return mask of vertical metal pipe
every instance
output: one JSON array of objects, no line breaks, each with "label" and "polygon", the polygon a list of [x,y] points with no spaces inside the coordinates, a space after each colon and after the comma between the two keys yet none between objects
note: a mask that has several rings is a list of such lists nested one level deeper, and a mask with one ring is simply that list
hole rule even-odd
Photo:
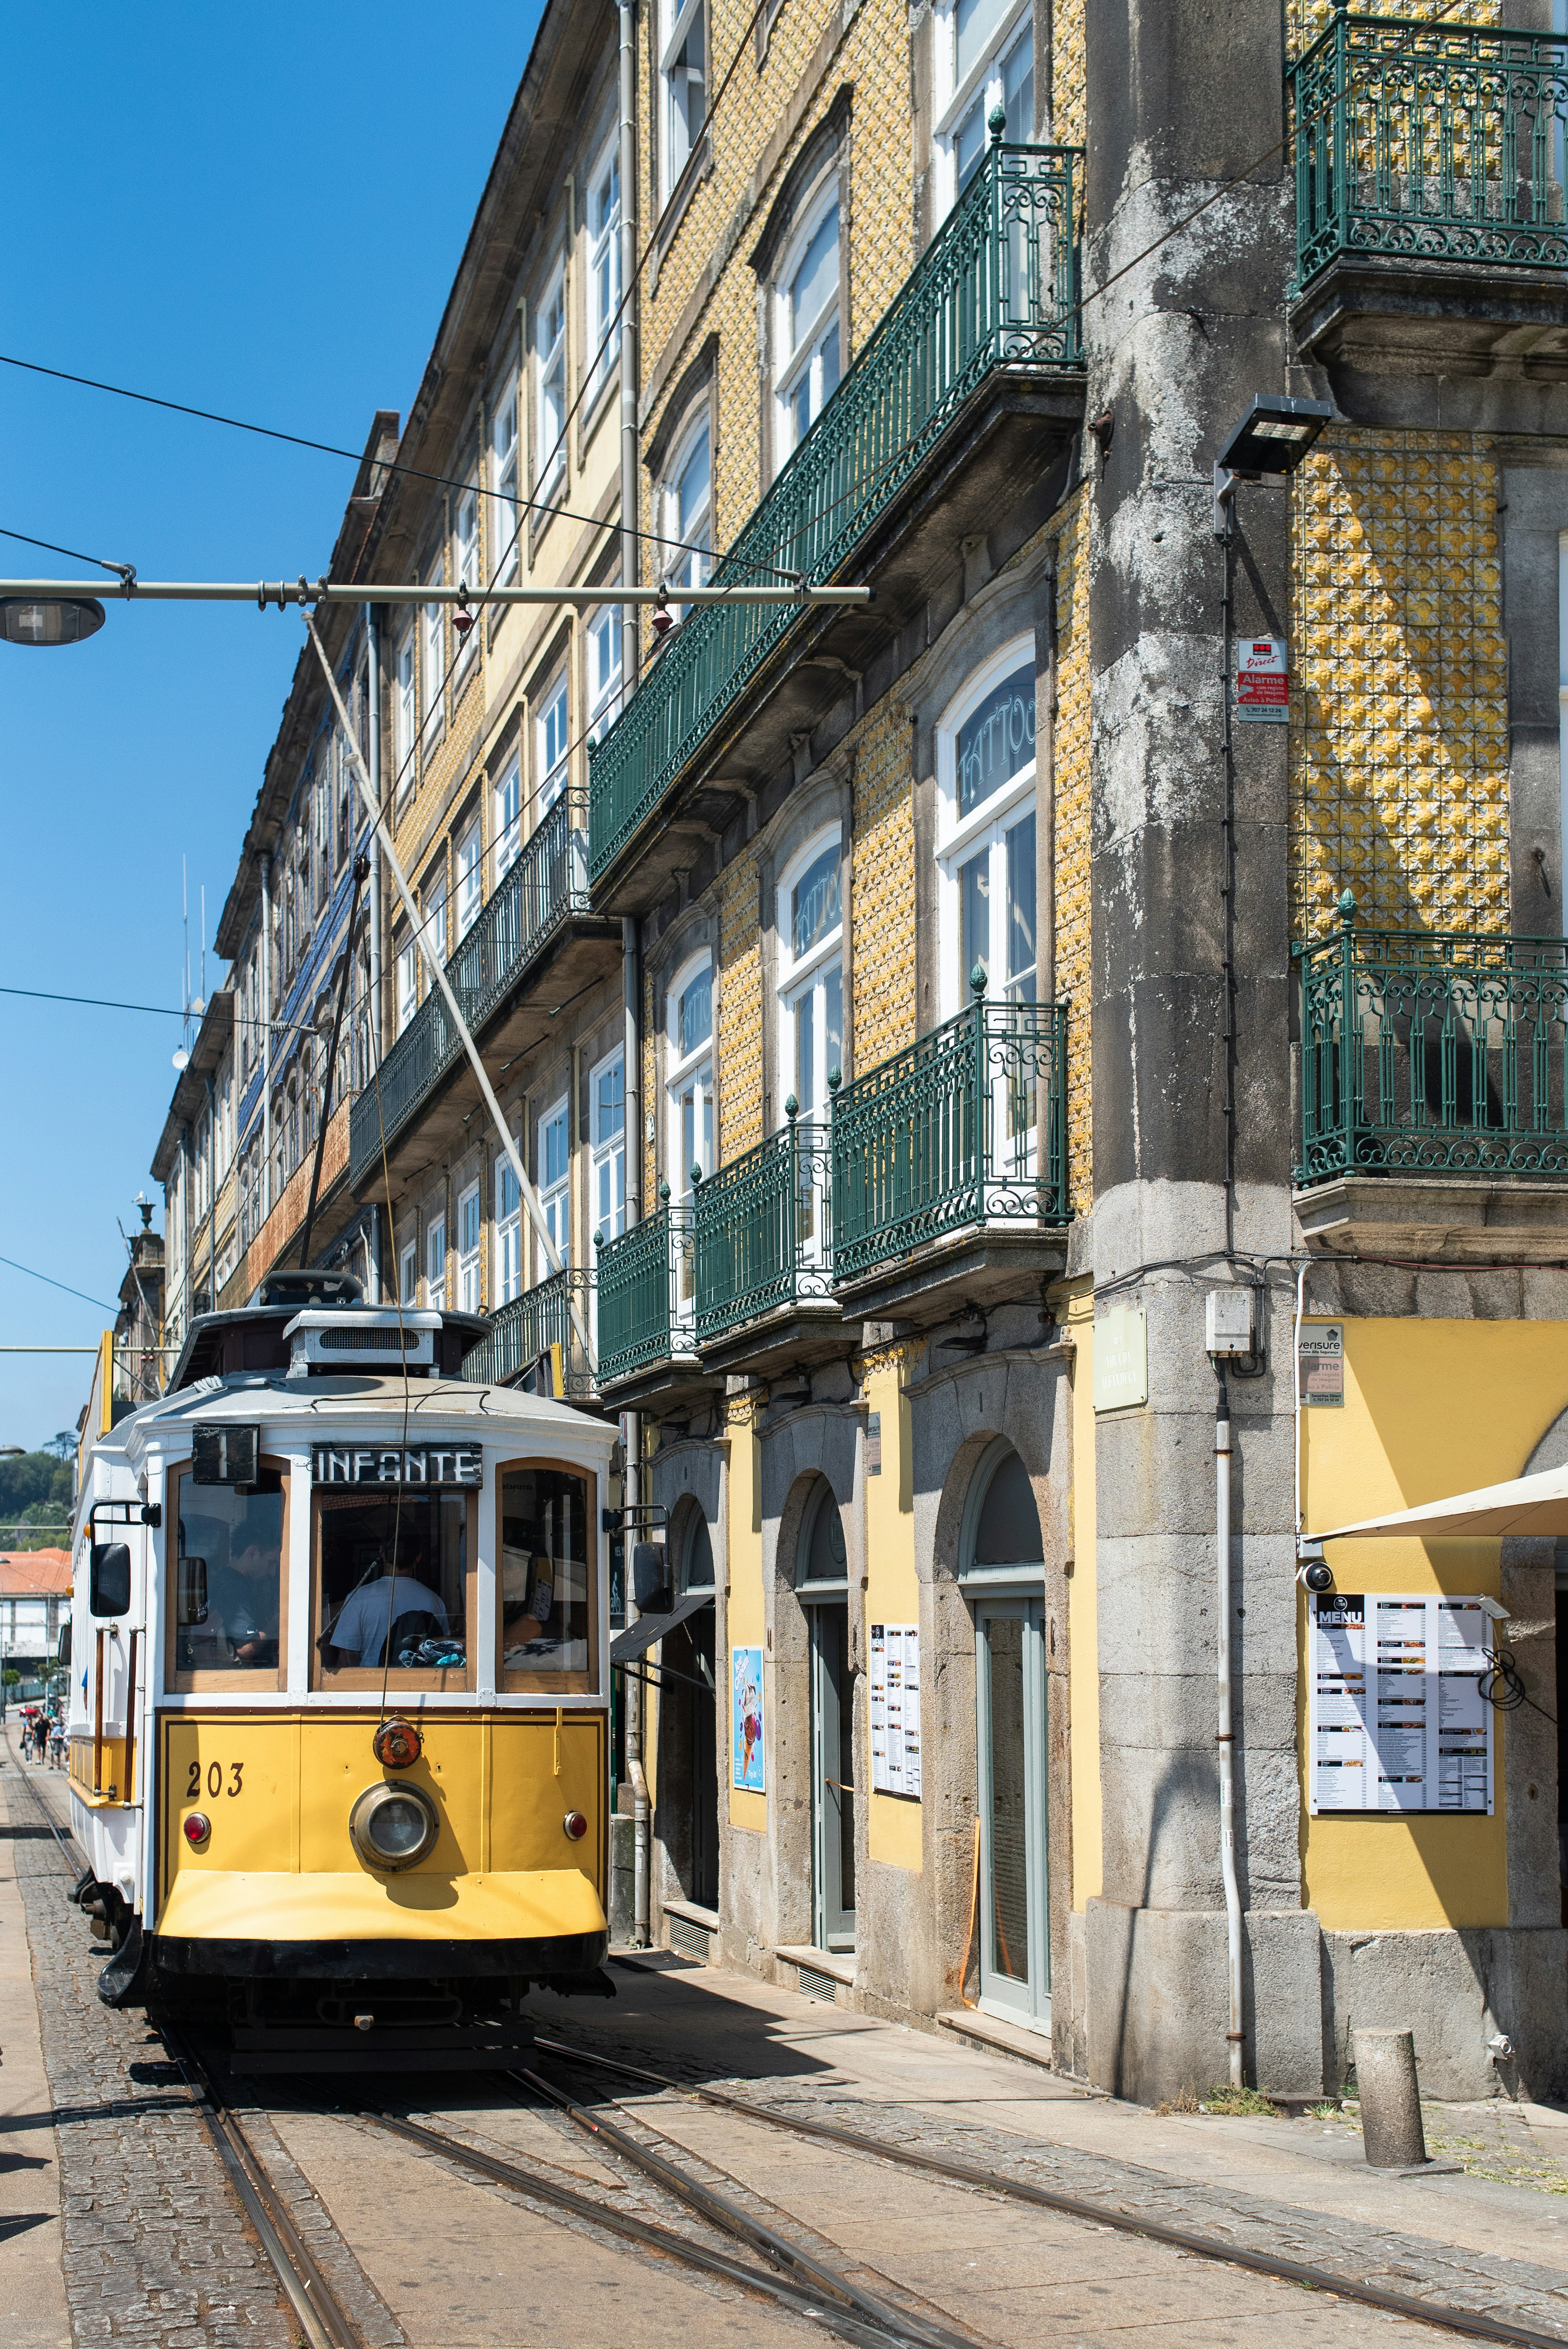
[{"label": "vertical metal pipe", "polygon": [[[381,1060],[383,953],[381,863],[379,837],[373,826],[368,853],[370,860],[368,925],[368,1008],[370,1056],[373,1067],[378,1067]],[[380,621],[377,606],[366,607],[367,636],[367,706],[368,767],[371,790],[378,808],[382,802],[382,781]]]},{"label": "vertical metal pipe", "polygon": [[1229,2079],[1233,2087],[1243,2085],[1243,2053],[1242,1958],[1243,1920],[1235,1858],[1231,1629],[1231,1557],[1232,1537],[1231,1431],[1227,1388],[1223,1369],[1216,1364],[1219,1385],[1215,1420],[1218,1647],[1217,1690],[1221,1851],[1227,1935]]},{"label": "vertical metal pipe", "polygon": [[[618,0],[619,69],[620,284],[622,300],[619,365],[620,433],[621,583],[625,587],[638,585],[638,398],[636,270],[635,0]],[[623,700],[634,688],[639,660],[638,620],[634,605],[622,605]]]},{"label": "vertical metal pipe", "polygon": [[263,1024],[263,1165],[259,1194],[260,1220],[263,1222],[272,1206],[271,1192],[273,1158],[272,1143],[272,1036],[271,856],[263,854],[261,859],[261,1009]]},{"label": "vertical metal pipe", "polygon": [[208,1102],[209,1121],[207,1164],[209,1188],[208,1239],[209,1243],[208,1284],[209,1310],[217,1310],[215,1246],[216,1216],[216,1096],[211,1075],[205,1079]]}]

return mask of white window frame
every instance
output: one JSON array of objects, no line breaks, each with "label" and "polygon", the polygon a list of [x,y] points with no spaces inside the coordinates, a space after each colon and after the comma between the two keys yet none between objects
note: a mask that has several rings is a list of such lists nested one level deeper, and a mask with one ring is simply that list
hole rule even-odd
[{"label": "white window frame", "polygon": [[[834,823],[817,831],[792,856],[780,875],[776,900],[778,958],[779,1065],[782,1097],[794,1096],[804,1117],[821,1122],[828,1116],[830,1096],[827,1081],[831,1064],[827,1047],[827,991],[831,973],[838,971],[841,1037],[842,1026],[843,894],[844,860],[841,824]],[[791,902],[796,884],[830,847],[838,851],[841,906],[837,922],[803,954],[795,956]],[[801,998],[812,995],[814,1067],[804,1073],[797,1064],[797,1012]]]},{"label": "white window frame", "polygon": [[[536,369],[536,486],[543,490],[563,471],[566,459],[565,423],[566,417],[567,309],[564,260],[556,263],[536,313],[535,353]],[[553,316],[558,322],[548,344],[543,339]]]},{"label": "white window frame", "polygon": [[[675,444],[660,492],[661,519],[660,527],[665,548],[665,576],[674,588],[707,584],[712,569],[713,513],[713,480],[711,421],[706,398]],[[698,521],[683,524],[680,510],[680,483],[696,451],[699,440],[707,445],[707,485]]]},{"label": "white window frame", "polygon": [[418,723],[416,662],[416,625],[411,616],[402,626],[393,644],[394,688],[392,741],[395,794],[399,794],[414,781],[414,757]]},{"label": "white window frame", "polygon": [[444,966],[448,957],[451,913],[445,854],[434,862],[420,884],[419,906],[421,916],[420,942],[427,957]]},{"label": "white window frame", "polygon": [[[421,753],[428,758],[443,732],[445,720],[445,624],[443,605],[429,603],[420,607],[419,649],[421,711]],[[438,560],[428,574],[425,585],[434,586],[442,585],[442,567]]]},{"label": "white window frame", "polygon": [[459,1193],[456,1208],[458,1241],[458,1310],[476,1314],[482,1310],[481,1278],[481,1257],[482,1213],[480,1183],[477,1177]]},{"label": "white window frame", "polygon": [[447,1281],[448,1228],[445,1210],[427,1220],[424,1254],[428,1301],[444,1306],[447,1302]]},{"label": "white window frame", "polygon": [[521,853],[522,843],[521,814],[522,811],[521,756],[515,749],[507,760],[493,790],[493,827],[495,879],[497,885]]},{"label": "white window frame", "polygon": [[[666,1071],[666,1175],[675,1205],[686,1204],[691,1196],[691,1164],[697,1164],[705,1179],[713,1173],[717,1112],[715,1031],[717,1001],[717,977],[712,951],[706,947],[687,957],[674,976],[667,997],[666,1025],[668,1061]],[[681,1004],[695,980],[706,968],[710,978],[710,1011],[707,1033],[696,1045],[683,1052],[680,1033]],[[685,1112],[688,1092],[692,1098],[692,1142],[686,1142]]]},{"label": "white window frame", "polygon": [[[957,0],[949,0],[934,13],[934,158],[937,222],[952,209],[959,194],[957,143],[959,132],[976,106],[979,111],[982,150],[989,143],[988,114],[1005,100],[1004,71],[1020,38],[1033,36],[1032,0],[1009,0],[982,50],[960,79],[957,67]],[[1032,120],[1023,134],[1026,144],[1034,138]]]},{"label": "white window frame", "polygon": [[492,1283],[496,1307],[503,1306],[521,1294],[523,1286],[521,1195],[510,1158],[502,1154],[495,1163],[493,1185],[496,1247]]},{"label": "white window frame", "polygon": [[399,1302],[405,1306],[417,1306],[419,1271],[419,1243],[416,1237],[405,1245],[399,1256]]},{"label": "white window frame", "polygon": [[589,177],[586,212],[588,255],[588,353],[589,379],[586,400],[590,405],[611,378],[620,347],[622,291],[620,249],[621,205],[617,133],[607,140]]},{"label": "white window frame", "polygon": [[411,1023],[418,1009],[419,948],[416,940],[409,939],[397,952],[397,1032],[400,1036]]},{"label": "white window frame", "polygon": [[[570,1228],[571,1134],[570,1123],[570,1095],[563,1092],[540,1114],[537,1137],[538,1190],[542,1212],[563,1268],[571,1264]],[[561,1164],[558,1172],[551,1172],[551,1139],[557,1131],[561,1138]],[[552,1269],[541,1242],[541,1279],[552,1277]]]},{"label": "white window frame", "polygon": [[[992,691],[1017,668],[1026,665],[1034,675],[1037,655],[1032,633],[1014,638],[973,673],[937,723],[937,861],[942,1017],[954,1017],[972,999],[967,972],[962,969],[960,870],[988,841],[992,856],[992,906],[1006,908],[1006,893],[996,895],[997,877],[1005,878],[1006,833],[1027,814],[1036,812],[1037,757],[1026,760],[1017,771],[966,814],[960,814],[956,745],[962,726]],[[993,930],[992,957],[995,964],[998,945]],[[997,985],[993,999],[1002,1000],[1002,987]]]},{"label": "white window frame", "polygon": [[[590,1212],[593,1233],[606,1243],[623,1234],[626,1227],[626,1148],[624,1048],[617,1048],[594,1065],[589,1075]],[[601,1126],[602,1088],[605,1081],[619,1077],[619,1122],[605,1131]]]},{"label": "white window frame", "polygon": [[535,717],[536,768],[539,781],[536,797],[540,819],[566,791],[570,764],[569,681],[564,672],[542,693]]},{"label": "white window frame", "polygon": [[[482,584],[480,574],[480,501],[476,467],[473,479],[456,496],[453,506],[453,585],[476,592]],[[461,672],[476,652],[482,631],[476,623],[459,634],[454,660],[455,670]]]},{"label": "white window frame", "polygon": [[[842,306],[842,245],[838,173],[830,170],[806,209],[801,225],[791,238],[773,282],[774,424],[775,471],[780,470],[804,434],[798,427],[795,398],[804,386],[810,411],[804,429],[809,429],[841,378],[844,364]],[[833,289],[795,336],[790,326],[790,291],[794,278],[830,213],[835,222]],[[826,347],[830,336],[835,339],[836,359],[828,383]]]},{"label": "white window frame", "polygon": [[457,880],[456,941],[460,942],[477,919],[484,903],[482,833],[481,817],[477,811],[459,841],[456,853]]},{"label": "white window frame", "polygon": [[696,148],[690,108],[690,68],[677,64],[694,27],[697,28],[702,58],[699,85],[704,101],[698,127],[707,114],[707,0],[659,0],[660,171],[661,203],[668,202]]},{"label": "white window frame", "polygon": [[519,562],[520,386],[514,375],[498,398],[490,420],[490,469],[491,537],[497,554],[497,579],[504,583],[516,573]]},{"label": "white window frame", "polygon": [[604,605],[590,616],[586,628],[588,661],[588,713],[587,740],[593,742],[603,736],[618,713],[623,677],[621,610],[616,605]]}]

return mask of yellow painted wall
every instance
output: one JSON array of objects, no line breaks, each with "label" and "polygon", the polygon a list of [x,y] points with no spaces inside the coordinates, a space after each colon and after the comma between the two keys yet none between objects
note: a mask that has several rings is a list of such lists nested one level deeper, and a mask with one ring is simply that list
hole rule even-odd
[{"label": "yellow painted wall", "polygon": [[1074,1567],[1068,1588],[1068,1613],[1073,1907],[1079,1911],[1102,1890],[1103,1865],[1099,1743],[1096,1554],[1095,1421],[1092,1402],[1094,1319],[1093,1285],[1088,1283],[1057,1309],[1077,1344],[1072,1371],[1073,1467],[1072,1509]]},{"label": "yellow painted wall", "polygon": [[[1301,1413],[1304,1526],[1310,1533],[1521,1475],[1541,1436],[1568,1405],[1568,1328],[1560,1323],[1368,1318],[1345,1320],[1346,1398],[1343,1409],[1314,1407]],[[1508,1920],[1503,1769],[1506,1719],[1496,1720],[1494,1816],[1488,1818],[1307,1816],[1305,1670],[1299,1675],[1305,1898],[1327,1930],[1404,1930],[1505,1924]],[[1329,1557],[1341,1589],[1499,1594],[1501,1545],[1494,1540],[1378,1539],[1332,1544]],[[1305,1601],[1301,1602],[1298,1632],[1305,1658]]]},{"label": "yellow painted wall", "polygon": [[[775,1692],[772,1660],[768,1654],[762,1571],[759,1448],[752,1408],[744,1404],[730,1411],[728,1427],[727,1623],[729,1649],[752,1646],[764,1649],[764,1741]],[[764,1832],[767,1823],[767,1795],[733,1786],[733,1671],[729,1655],[720,1660],[719,1765],[722,1784],[727,1786],[731,1826]]]},{"label": "yellow painted wall", "polygon": [[[920,1580],[915,1567],[911,1413],[902,1382],[902,1349],[867,1359],[863,1388],[870,1411],[880,1414],[882,1474],[865,1479],[866,1566],[865,1621],[920,1624]],[[868,1805],[868,1849],[871,1859],[920,1873],[923,1864],[923,1806],[912,1797],[871,1791]]]}]

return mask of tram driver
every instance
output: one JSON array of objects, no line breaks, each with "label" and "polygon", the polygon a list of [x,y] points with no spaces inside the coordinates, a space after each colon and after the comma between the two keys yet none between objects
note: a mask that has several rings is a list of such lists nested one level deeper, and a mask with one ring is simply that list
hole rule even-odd
[{"label": "tram driver", "polygon": [[405,1543],[405,1555],[397,1559],[396,1575],[387,1560],[378,1556],[372,1560],[367,1574],[349,1595],[329,1633],[329,1668],[336,1670],[353,1666],[380,1667],[384,1661],[390,1622],[394,1647],[434,1637],[449,1638],[450,1627],[447,1608],[439,1594],[421,1579],[426,1567],[419,1545]]}]

